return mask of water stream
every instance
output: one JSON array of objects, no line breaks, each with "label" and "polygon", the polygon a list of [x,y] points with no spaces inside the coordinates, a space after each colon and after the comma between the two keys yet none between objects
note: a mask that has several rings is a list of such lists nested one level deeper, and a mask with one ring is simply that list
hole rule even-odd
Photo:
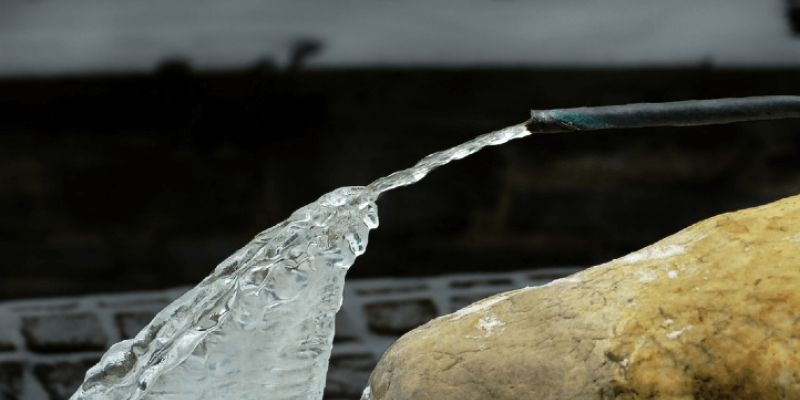
[{"label": "water stream", "polygon": [[447,150],[429,155],[412,167],[379,179],[368,185],[338,188],[294,212],[287,220],[258,234],[254,239],[216,267],[212,274],[160,312],[136,337],[114,344],[97,364],[88,371],[83,383],[70,400],[144,400],[293,399],[318,400],[322,398],[333,339],[335,314],[341,306],[345,275],[357,257],[366,251],[369,231],[378,226],[376,199],[384,192],[419,181],[435,168],[474,153],[482,148],[529,135],[522,123],[477,138]]}]

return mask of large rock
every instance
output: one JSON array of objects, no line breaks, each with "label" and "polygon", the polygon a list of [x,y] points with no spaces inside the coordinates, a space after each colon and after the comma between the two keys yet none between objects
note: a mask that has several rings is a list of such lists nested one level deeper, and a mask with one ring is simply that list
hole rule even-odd
[{"label": "large rock", "polygon": [[713,217],[632,254],[542,286],[503,293],[478,302],[455,313],[440,317],[406,334],[388,349],[369,378],[372,399],[693,399],[800,399],[800,195],[763,206]]}]

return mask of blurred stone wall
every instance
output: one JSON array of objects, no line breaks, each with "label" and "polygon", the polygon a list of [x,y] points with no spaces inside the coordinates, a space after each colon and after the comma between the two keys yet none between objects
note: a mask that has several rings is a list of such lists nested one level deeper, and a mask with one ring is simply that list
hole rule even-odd
[{"label": "blurred stone wall", "polygon": [[[157,312],[191,288],[191,286],[160,291],[9,301],[0,303],[0,400],[66,400],[77,390],[89,368],[94,365],[111,345],[122,340],[132,338],[153,319]],[[324,400],[357,400],[366,386],[368,378],[383,353],[399,336],[436,317],[456,311],[474,302],[498,293],[530,286],[537,286],[578,271],[580,268],[551,268],[542,270],[505,272],[489,274],[455,274],[438,277],[394,279],[351,279],[345,287],[342,308],[336,315],[334,344],[329,365]]]},{"label": "blurred stone wall", "polygon": [[[800,70],[718,70],[701,66],[669,69],[604,70],[600,69],[343,70],[277,71],[267,64],[240,71],[196,73],[177,61],[152,74],[3,80],[0,88],[0,299],[158,289],[198,283],[219,262],[259,232],[281,221],[298,208],[339,186],[363,184],[412,164],[425,155],[460,143],[477,135],[525,121],[531,108],[541,109],[761,95],[800,93]],[[411,277],[463,272],[492,272],[567,265],[594,265],[628,253],[707,217],[799,193],[800,184],[800,119],[700,127],[605,131],[529,137],[486,150],[438,170],[418,184],[387,193],[378,202],[381,224],[371,235],[368,251],[352,268],[348,277]]]}]

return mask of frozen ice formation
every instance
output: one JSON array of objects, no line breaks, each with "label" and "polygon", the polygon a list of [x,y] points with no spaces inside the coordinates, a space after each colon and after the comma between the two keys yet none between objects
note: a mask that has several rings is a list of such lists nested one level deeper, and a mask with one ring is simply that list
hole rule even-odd
[{"label": "frozen ice formation", "polygon": [[135,338],[115,344],[87,374],[84,383],[71,399],[260,399],[321,398],[334,330],[334,317],[340,306],[346,270],[366,248],[368,231],[378,225],[375,197],[362,187],[345,187],[327,194],[314,203],[298,210],[282,223],[257,235],[252,241],[220,264],[209,277],[164,309]]},{"label": "frozen ice formation", "polygon": [[164,309],[134,338],[113,345],[97,364],[88,371],[84,382],[70,400],[128,400],[151,399],[178,400],[321,399],[333,340],[335,314],[341,306],[345,274],[356,258],[366,250],[369,230],[378,227],[377,198],[382,192],[417,182],[434,169],[451,161],[465,157],[488,145],[497,145],[529,134],[523,123],[481,136],[451,149],[429,155],[412,167],[379,179],[365,187],[352,186],[337,189],[295,212],[285,221],[260,233],[248,244],[217,266],[212,274]]}]

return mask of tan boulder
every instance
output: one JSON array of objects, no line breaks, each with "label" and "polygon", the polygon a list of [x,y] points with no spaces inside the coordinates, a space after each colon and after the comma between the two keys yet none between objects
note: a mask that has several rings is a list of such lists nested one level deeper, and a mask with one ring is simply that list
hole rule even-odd
[{"label": "tan boulder", "polygon": [[800,399],[800,195],[769,204],[707,219],[639,251],[543,286],[502,293],[478,302],[455,313],[440,317],[404,335],[386,351],[370,378],[369,396],[376,400],[429,399]]}]

